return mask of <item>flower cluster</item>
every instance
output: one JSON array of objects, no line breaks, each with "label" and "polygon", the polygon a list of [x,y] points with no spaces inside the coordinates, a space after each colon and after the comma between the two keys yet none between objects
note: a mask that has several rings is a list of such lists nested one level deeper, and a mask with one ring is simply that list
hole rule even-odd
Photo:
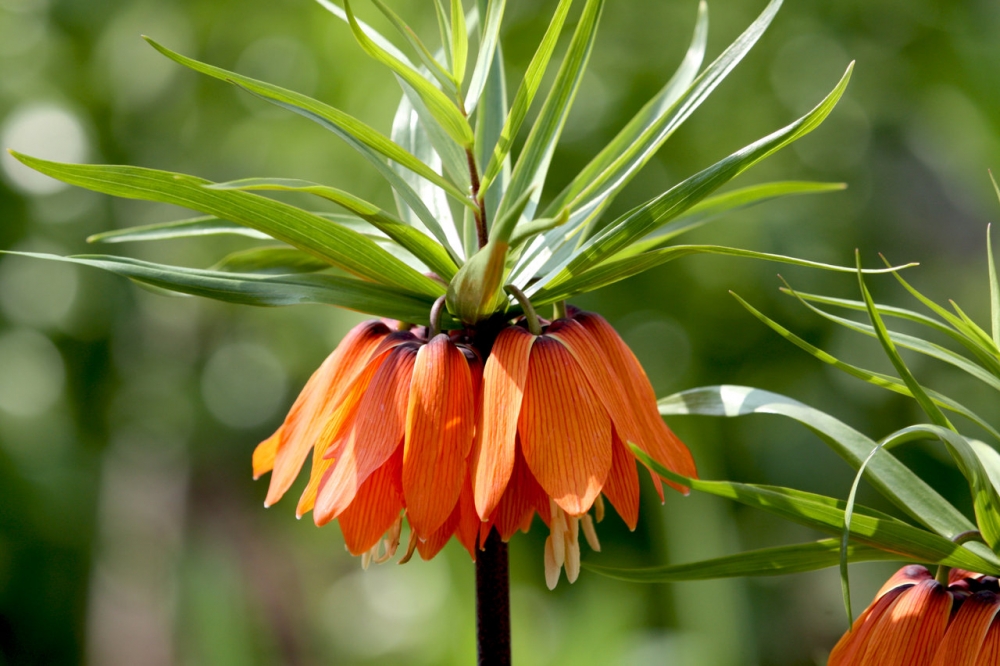
[{"label": "flower cluster", "polygon": [[[255,449],[253,460],[255,476],[272,471],[266,506],[275,503],[289,489],[312,449],[312,473],[296,510],[299,516],[311,510],[317,526],[338,520],[349,552],[377,562],[390,558],[399,546],[404,512],[411,532],[405,560],[415,551],[430,560],[454,535],[473,557],[494,527],[505,541],[520,529],[528,531],[536,512],[551,531],[545,550],[546,580],[554,588],[563,566],[571,582],[579,573],[581,528],[592,549],[599,550],[590,510],[601,520],[604,496],[633,530],[638,520],[639,486],[636,460],[625,443],[632,443],[669,469],[693,478],[696,470],[689,451],[660,418],[651,385],[633,353],[605,320],[596,314],[573,311],[570,316],[547,323],[539,336],[516,324],[501,330],[485,354],[461,331],[431,335],[427,329],[394,330],[378,319],[358,324],[312,376],[277,431]],[[662,498],[659,476],[652,476]]]},{"label": "flower cluster", "polygon": [[955,569],[951,570],[947,586],[940,583],[923,566],[911,565],[899,570],[879,591],[875,599],[833,649],[827,666],[852,666],[866,664],[909,666],[994,666],[1000,663],[1000,597],[997,578]]}]

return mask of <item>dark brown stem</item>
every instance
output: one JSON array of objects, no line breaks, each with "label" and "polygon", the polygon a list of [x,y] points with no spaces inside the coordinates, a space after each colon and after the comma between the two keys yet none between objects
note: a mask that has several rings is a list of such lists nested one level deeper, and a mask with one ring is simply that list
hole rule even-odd
[{"label": "dark brown stem", "polygon": [[488,241],[487,221],[484,201],[480,197],[480,190],[481,182],[479,176],[474,153],[471,148],[466,150],[470,174],[471,192],[473,201],[476,206],[475,217],[478,241],[478,246],[480,249],[486,245]]},{"label": "dark brown stem", "polygon": [[483,548],[478,554],[476,564],[476,587],[477,643],[478,666],[511,666],[511,651],[508,550],[496,529],[492,529]]}]

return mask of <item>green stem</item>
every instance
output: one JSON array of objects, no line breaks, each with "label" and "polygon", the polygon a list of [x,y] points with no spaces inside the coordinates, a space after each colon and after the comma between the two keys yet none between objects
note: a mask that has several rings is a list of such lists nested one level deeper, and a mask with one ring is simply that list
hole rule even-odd
[{"label": "green stem", "polygon": [[527,296],[517,287],[513,285],[506,285],[505,290],[516,298],[520,305],[523,311],[528,324],[529,331],[536,336],[540,336],[542,332],[540,321],[534,308]]}]

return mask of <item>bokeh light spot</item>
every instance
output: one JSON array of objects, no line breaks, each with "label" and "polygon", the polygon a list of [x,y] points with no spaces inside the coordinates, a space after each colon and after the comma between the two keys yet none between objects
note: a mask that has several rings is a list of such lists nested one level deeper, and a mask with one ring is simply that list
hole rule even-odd
[{"label": "bokeh light spot", "polygon": [[280,362],[266,349],[256,344],[242,343],[231,343],[217,349],[206,365],[202,377],[202,392],[207,408],[217,420],[233,428],[251,428],[263,424],[276,413],[286,392],[287,376]]},{"label": "bokeh light spot", "polygon": [[38,416],[49,410],[60,398],[65,382],[65,370],[63,360],[56,346],[46,337],[30,329],[6,331],[0,339],[0,410],[15,416],[28,417]]},{"label": "bokeh light spot", "polygon": [[27,167],[16,160],[6,149],[13,149],[36,157],[63,162],[84,162],[89,152],[89,143],[82,123],[76,114],[61,106],[48,103],[30,103],[15,109],[6,119],[0,131],[0,145],[5,150],[0,157],[0,166],[9,183],[29,195],[48,195],[64,189],[67,185]]}]

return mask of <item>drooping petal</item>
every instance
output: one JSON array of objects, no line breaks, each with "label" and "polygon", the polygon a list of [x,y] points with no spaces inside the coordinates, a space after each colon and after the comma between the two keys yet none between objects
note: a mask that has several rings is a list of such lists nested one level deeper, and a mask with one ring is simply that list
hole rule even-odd
[{"label": "drooping petal", "polygon": [[347,546],[352,555],[360,555],[372,549],[384,534],[398,519],[403,508],[403,501],[401,477],[402,469],[402,447],[400,441],[395,453],[362,483],[349,506],[341,513],[338,520]]},{"label": "drooping petal", "polygon": [[[632,442],[655,460],[678,474],[690,477],[697,476],[695,465],[689,450],[664,423],[658,411],[655,394],[645,373],[635,356],[606,320],[594,313],[581,312],[574,314],[573,319],[581,324],[593,337],[602,352],[611,372],[619,378],[623,387],[626,403],[631,406],[643,427],[643,431],[651,435],[651,440]],[[662,492],[659,477],[651,472],[658,491]]]},{"label": "drooping petal", "polygon": [[859,657],[864,654],[874,630],[878,625],[882,617],[893,605],[901,594],[911,588],[913,584],[904,586],[898,586],[877,597],[875,601],[855,620],[849,632],[845,633],[830,653],[827,666],[855,666],[858,662]]},{"label": "drooping petal", "polygon": [[341,396],[357,374],[362,371],[372,352],[389,333],[388,328],[378,320],[362,322],[352,330],[311,376],[290,410],[281,428],[281,438],[276,457],[265,504],[269,506],[278,501],[293,483],[311,449],[316,445],[322,445],[321,435],[329,419],[340,403]]},{"label": "drooping petal", "polygon": [[460,520],[455,532],[455,536],[469,553],[474,562],[477,558],[477,542],[480,527],[482,523],[475,505],[475,501],[471,478],[467,476],[466,481],[463,486],[459,501]]},{"label": "drooping petal", "polygon": [[861,666],[928,666],[945,632],[952,608],[952,598],[944,586],[934,580],[925,580],[905,590],[881,617],[868,640],[865,652],[857,663]]},{"label": "drooping petal", "polygon": [[457,502],[455,507],[444,523],[426,537],[426,539],[419,539],[416,546],[421,558],[426,561],[431,559],[439,553],[451,538],[458,526],[461,518],[461,508]]},{"label": "drooping petal", "polygon": [[966,599],[949,625],[947,632],[934,657],[932,666],[976,666],[981,649],[990,627],[1000,608],[1000,597],[990,591],[981,591]]},{"label": "drooping petal", "polygon": [[388,460],[404,437],[406,413],[409,400],[410,381],[417,352],[414,345],[404,344],[393,349],[378,369],[361,401],[349,435],[327,477],[321,482],[313,513],[316,524],[320,526],[335,518],[350,505],[359,488],[371,474]]},{"label": "drooping petal", "polygon": [[421,538],[428,538],[451,515],[457,503],[467,468],[466,460],[470,451],[475,430],[475,410],[472,377],[466,357],[445,334],[440,334],[419,350],[413,370],[407,415],[403,469],[403,487],[410,524]]},{"label": "drooping petal", "polygon": [[532,347],[528,375],[518,427],[524,456],[530,470],[547,494],[570,515],[578,516],[587,511],[600,491],[609,473],[612,461],[610,420],[603,406],[594,393],[576,361],[561,343],[546,336],[540,336]]},{"label": "drooping petal", "polygon": [[602,492],[614,507],[630,530],[635,530],[638,520],[640,490],[635,458],[626,450],[617,433],[613,429],[612,442],[612,467],[603,487]]},{"label": "drooping petal", "polygon": [[257,480],[264,474],[273,470],[275,460],[282,434],[283,426],[281,426],[273,435],[259,444],[255,449],[252,456],[253,479]]},{"label": "drooping petal", "polygon": [[481,518],[485,520],[491,515],[504,492],[513,469],[518,421],[528,374],[529,356],[536,337],[519,327],[508,327],[500,333],[485,364],[482,388],[482,410],[471,458],[471,469],[476,508]]},{"label": "drooping petal", "polygon": [[927,568],[921,565],[911,564],[913,565],[907,565],[898,570],[880,589],[876,595],[876,599],[882,596],[891,590],[904,585],[911,585],[934,578],[934,577]]},{"label": "drooping petal", "polygon": [[549,498],[532,474],[523,456],[520,444],[516,448],[514,468],[505,492],[491,517],[491,522],[500,534],[502,540],[507,541],[519,530],[530,523],[536,511],[542,516],[545,522],[549,523]]},{"label": "drooping petal", "polygon": [[995,618],[989,629],[976,662],[976,666],[995,666],[1000,663],[1000,617]]}]

